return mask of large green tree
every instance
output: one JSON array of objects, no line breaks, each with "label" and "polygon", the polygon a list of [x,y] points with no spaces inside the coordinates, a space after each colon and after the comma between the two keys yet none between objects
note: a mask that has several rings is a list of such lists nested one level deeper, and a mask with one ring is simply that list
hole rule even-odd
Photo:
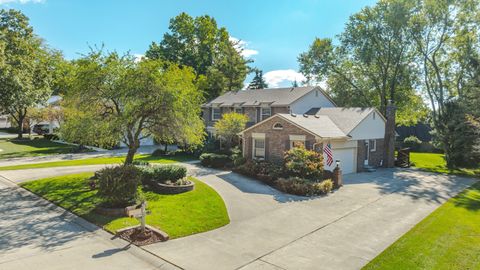
[{"label": "large green tree", "polygon": [[[189,145],[196,145],[201,143],[204,137],[203,125],[200,116],[200,104],[204,101],[194,82],[195,75],[191,68],[185,67],[181,68],[176,64],[158,60],[143,60],[137,63],[132,56],[128,55],[121,56],[116,53],[105,54],[101,51],[93,51],[75,62],[75,76],[73,85],[68,91],[65,99],[68,105],[69,110],[73,110],[73,116],[67,117],[61,134],[71,135],[76,138],[84,132],[88,133],[85,138],[92,138],[93,142],[103,139],[107,141],[121,140],[129,149],[126,157],[125,164],[132,163],[134,156],[140,145],[141,139],[147,136],[165,136],[165,131],[174,130],[175,134],[169,134]],[[67,123],[73,118],[74,123],[83,118],[89,120],[78,127]]]},{"label": "large green tree", "polygon": [[57,61],[62,58],[60,53],[49,49],[40,38],[35,35],[27,17],[19,11],[2,9],[0,12],[0,79],[0,111],[9,114],[15,121],[18,127],[18,138],[22,138],[24,121],[29,108],[45,103],[50,96],[52,91],[51,87]]},{"label": "large green tree", "polygon": [[226,91],[242,89],[244,81],[248,72],[248,65],[249,60],[244,59],[241,54],[242,49],[238,41],[231,39],[227,30],[223,27],[218,27],[215,19],[207,15],[201,16],[194,18],[184,12],[170,20],[169,32],[165,33],[162,40],[159,43],[153,42],[146,53],[146,57],[150,59],[160,59],[170,61],[178,64],[181,66],[188,66],[193,68],[196,74],[200,86],[204,92],[204,97],[208,99],[214,98]]}]

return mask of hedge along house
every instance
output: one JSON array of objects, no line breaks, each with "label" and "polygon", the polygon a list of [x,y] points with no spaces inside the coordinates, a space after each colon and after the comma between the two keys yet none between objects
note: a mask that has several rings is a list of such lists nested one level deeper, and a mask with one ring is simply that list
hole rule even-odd
[{"label": "hedge along house", "polygon": [[[262,159],[275,162],[283,159],[284,152],[291,148],[302,145],[308,149],[323,152],[324,146],[330,143],[334,160],[340,160],[343,174],[353,173],[363,171],[371,166],[381,166],[383,162],[383,155],[385,128],[386,120],[375,108],[357,108],[323,107],[321,108],[311,108],[303,114],[277,114],[250,127],[242,132],[243,154],[248,159]],[[325,169],[332,170],[335,166],[335,162],[330,165],[325,164]]]}]

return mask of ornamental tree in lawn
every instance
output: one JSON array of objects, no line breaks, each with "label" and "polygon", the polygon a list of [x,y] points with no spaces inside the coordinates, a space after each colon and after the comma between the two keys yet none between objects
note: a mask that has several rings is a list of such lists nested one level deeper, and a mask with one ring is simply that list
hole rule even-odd
[{"label": "ornamental tree in lawn", "polygon": [[[124,164],[131,164],[142,139],[148,136],[165,135],[164,131],[170,131],[175,136],[191,145],[201,144],[204,136],[203,126],[200,117],[200,105],[203,101],[202,95],[194,83],[195,75],[191,68],[179,66],[165,61],[145,59],[137,63],[131,55],[120,56],[116,53],[106,54],[101,50],[92,52],[75,62],[74,82],[68,90],[65,100],[70,112],[70,116],[65,118],[66,126],[70,129],[76,130],[77,126],[68,124],[69,119],[76,115],[74,122],[78,122],[82,117],[88,119],[87,124],[77,127],[90,133],[84,137],[99,141],[103,139],[122,141],[129,149]],[[72,133],[78,137],[80,132],[66,131],[64,127],[62,134]]]},{"label": "ornamental tree in lawn", "polygon": [[216,132],[218,136],[225,140],[227,149],[230,149],[234,138],[236,138],[240,132],[244,130],[247,122],[248,122],[248,118],[246,115],[233,112],[231,113],[223,114],[221,119],[216,122],[214,126]]}]

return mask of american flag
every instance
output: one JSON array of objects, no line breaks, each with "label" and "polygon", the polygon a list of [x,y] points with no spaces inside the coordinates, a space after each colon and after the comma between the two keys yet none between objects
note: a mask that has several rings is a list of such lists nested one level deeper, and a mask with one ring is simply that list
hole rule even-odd
[{"label": "american flag", "polygon": [[326,143],[323,150],[326,155],[327,158],[326,163],[329,167],[330,166],[332,165],[334,160],[333,159],[333,155],[331,145],[329,142],[327,145]]}]

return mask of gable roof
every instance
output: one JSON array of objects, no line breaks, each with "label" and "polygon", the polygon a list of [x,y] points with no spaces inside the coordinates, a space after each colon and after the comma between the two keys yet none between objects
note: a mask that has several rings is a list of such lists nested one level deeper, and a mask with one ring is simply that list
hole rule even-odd
[{"label": "gable roof", "polygon": [[275,115],[248,128],[241,132],[243,133],[254,128],[259,125],[263,124],[268,121],[272,120],[276,117],[280,117],[294,125],[310,133],[315,136],[323,138],[347,138],[348,136],[343,132],[326,116],[303,115],[287,114],[275,114]]},{"label": "gable roof", "polygon": [[235,105],[246,106],[258,106],[262,104],[268,104],[271,106],[288,106],[303,96],[315,89],[321,91],[325,96],[328,99],[334,104],[334,103],[320,87],[316,86],[308,86],[304,87],[273,88],[263,89],[251,89],[235,91],[230,91],[203,105],[207,107],[214,105],[218,105],[221,107],[230,107]]},{"label": "gable roof", "polygon": [[[326,116],[330,118],[334,122],[336,126],[346,134],[348,134],[360,124],[368,115],[377,110],[374,108],[367,108],[353,107],[349,108],[345,107],[334,107],[326,108],[328,107],[319,108],[315,115]],[[385,121],[385,120],[381,114],[377,112],[378,115]]]}]

